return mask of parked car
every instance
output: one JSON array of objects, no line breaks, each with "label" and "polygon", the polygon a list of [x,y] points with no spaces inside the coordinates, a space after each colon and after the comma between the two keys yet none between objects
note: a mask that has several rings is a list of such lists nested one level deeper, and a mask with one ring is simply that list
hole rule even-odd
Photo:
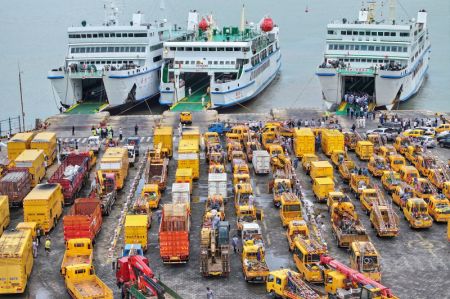
[{"label": "parked car", "polygon": [[403,129],[402,128],[402,126],[401,122],[387,121],[382,124],[384,125],[379,125],[380,128],[393,128],[399,130]]},{"label": "parked car", "polygon": [[437,146],[437,142],[436,141],[433,137],[427,136],[422,136],[417,138],[420,143],[422,143],[423,142],[426,147],[429,148],[435,148]]},{"label": "parked car", "polygon": [[450,147],[450,136],[448,136],[445,138],[440,140],[439,143],[440,147],[444,148],[445,147]]},{"label": "parked car", "polygon": [[415,129],[419,129],[424,131],[423,135],[428,136],[434,137],[435,135],[435,128],[431,127],[418,127]]},{"label": "parked car", "polygon": [[449,136],[450,136],[450,131],[444,131],[440,133],[439,132],[436,136],[436,139],[438,142],[443,139],[444,139]]},{"label": "parked car", "polygon": [[399,133],[399,130],[401,129],[393,128],[388,128],[382,127],[380,128],[379,128],[371,130],[367,130],[366,133],[367,134],[378,134],[381,136],[386,136],[386,137],[388,141],[392,141],[395,140],[395,139]]}]

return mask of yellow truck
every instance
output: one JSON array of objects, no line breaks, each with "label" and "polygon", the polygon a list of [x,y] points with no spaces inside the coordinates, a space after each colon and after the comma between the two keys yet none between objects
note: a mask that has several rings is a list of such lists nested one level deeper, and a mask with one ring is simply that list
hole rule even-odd
[{"label": "yellow truck", "polygon": [[188,111],[185,111],[180,113],[179,118],[181,124],[192,124],[192,113]]},{"label": "yellow truck", "polygon": [[156,148],[160,142],[162,145],[162,151],[163,153],[167,152],[167,157],[172,157],[173,153],[173,128],[168,126],[158,126],[160,127],[155,127],[154,131],[153,142],[153,147]]},{"label": "yellow truck", "polygon": [[36,134],[32,141],[31,140],[30,148],[33,149],[40,149],[44,151],[46,162],[46,166],[48,167],[53,164],[56,158],[57,150],[57,142],[56,133],[52,132],[42,132],[37,134]]},{"label": "yellow truck", "polygon": [[445,222],[450,221],[450,203],[448,199],[442,194],[437,195],[437,194],[431,197],[430,197],[427,203],[428,205],[428,212],[433,219],[437,222]]},{"label": "yellow truck", "polygon": [[286,236],[288,241],[289,247],[289,251],[293,251],[295,247],[295,242],[296,238],[308,238],[309,234],[309,230],[305,220],[293,220],[289,222],[286,232]]},{"label": "yellow truck", "polygon": [[32,271],[33,263],[34,261],[32,251],[32,239],[31,232],[27,230],[18,230],[16,231],[5,231],[0,238],[0,294],[13,294],[24,293],[27,285],[27,281]]},{"label": "yellow truck", "polygon": [[184,140],[195,140],[199,142],[200,143],[201,134],[200,133],[200,128],[198,127],[184,127],[182,130],[182,134],[181,139]]},{"label": "yellow truck", "polygon": [[359,272],[373,280],[379,282],[381,281],[381,273],[380,256],[378,252],[370,241],[356,241],[351,244],[350,251],[350,267],[355,270]]},{"label": "yellow truck", "polygon": [[410,138],[405,136],[400,136],[396,137],[394,145],[393,145],[397,152],[403,155],[407,150],[411,143]]},{"label": "yellow truck", "polygon": [[338,169],[338,171],[342,178],[345,182],[349,182],[351,177],[352,172],[353,172],[356,167],[356,164],[351,160],[344,160],[343,162],[339,164]]},{"label": "yellow truck", "polygon": [[102,281],[95,275],[95,271],[93,265],[83,264],[78,265],[70,266],[66,267],[65,284],[68,292],[73,299],[113,299],[113,293],[111,289]]},{"label": "yellow truck", "polygon": [[1,236],[9,224],[10,222],[10,214],[9,209],[8,196],[4,196],[0,195],[0,236]]},{"label": "yellow truck", "polygon": [[344,134],[337,130],[332,129],[334,130],[322,130],[321,146],[323,151],[325,155],[330,156],[334,150],[339,150],[343,151],[345,150],[344,139]]},{"label": "yellow truck", "polygon": [[242,266],[243,270],[244,278],[247,282],[260,283],[265,283],[269,274],[269,269],[266,263],[265,258],[265,249],[263,241],[262,236],[258,236],[253,236],[249,239],[243,241],[242,256]]},{"label": "yellow truck", "polygon": [[189,139],[183,139],[179,141],[178,149],[178,153],[180,154],[189,153],[199,153],[199,149],[200,145],[199,140]]},{"label": "yellow truck", "polygon": [[287,269],[279,269],[281,270],[271,271],[269,274],[268,279],[266,283],[266,291],[271,294],[271,297],[277,297],[285,299],[316,299],[327,298],[320,295],[314,290],[310,287],[302,280],[302,276],[298,273],[294,271]]},{"label": "yellow truck", "polygon": [[388,159],[390,166],[393,171],[399,172],[400,169],[406,165],[406,161],[404,157],[402,155],[396,154],[388,157]]},{"label": "yellow truck", "polygon": [[147,215],[126,215],[125,221],[124,232],[124,244],[141,244],[143,250],[146,251],[148,246],[148,238],[149,216]]},{"label": "yellow truck", "polygon": [[33,187],[40,183],[40,181],[44,178],[46,171],[45,158],[43,150],[28,149],[23,151],[18,155],[14,161],[14,166],[20,168],[27,168],[31,176],[31,186]]},{"label": "yellow truck", "polygon": [[192,169],[192,177],[194,180],[199,178],[200,174],[200,163],[199,154],[195,153],[179,153],[178,158],[178,168],[182,168],[186,169],[188,168]]},{"label": "yellow truck", "polygon": [[300,158],[304,157],[305,154],[314,154],[315,152],[315,138],[314,134],[310,128],[301,128],[299,129],[295,129],[294,132],[294,143],[293,141],[294,152],[297,157]]},{"label": "yellow truck", "polygon": [[428,208],[426,203],[423,199],[419,198],[409,198],[406,202],[405,206],[403,208],[404,218],[408,221],[410,228],[427,228],[431,227],[433,222],[432,218],[428,215]]},{"label": "yellow truck", "polygon": [[430,198],[436,194],[437,194],[437,190],[435,188],[428,179],[424,178],[418,178],[413,181],[411,185],[412,185],[414,191],[415,197],[423,198],[426,202],[428,202]]},{"label": "yellow truck", "polygon": [[301,209],[302,207],[300,199],[293,193],[289,192],[282,193],[281,200],[280,217],[283,227],[286,227],[291,221],[298,220],[303,220]]},{"label": "yellow truck", "polygon": [[430,169],[434,169],[438,168],[437,162],[435,157],[434,156],[426,155],[418,155],[416,159],[414,165],[419,171],[423,176],[428,177],[429,173],[430,173]]},{"label": "yellow truck", "polygon": [[148,204],[150,209],[157,209],[159,205],[159,203],[161,199],[161,194],[159,190],[159,186],[156,184],[145,184],[143,188],[141,193],[141,197],[143,197],[147,199],[148,200]]},{"label": "yellow truck", "polygon": [[324,202],[327,200],[329,192],[333,192],[334,191],[334,187],[335,185],[333,180],[329,177],[324,177],[326,178],[314,178],[313,183],[313,192],[318,202]]},{"label": "yellow truck", "polygon": [[99,164],[99,169],[104,173],[112,173],[116,174],[116,186],[118,190],[122,189],[124,185],[125,180],[128,174],[129,165],[128,156],[128,151],[126,148],[116,147],[109,147],[105,152]]},{"label": "yellow truck", "polygon": [[369,158],[368,169],[371,174],[376,177],[381,177],[385,171],[389,171],[390,167],[387,161],[384,157],[378,155],[373,155],[370,159]]},{"label": "yellow truck", "polygon": [[333,166],[327,161],[317,161],[315,162],[311,162],[310,175],[311,179],[318,178],[324,178],[326,177],[333,178]]},{"label": "yellow truck", "polygon": [[372,210],[372,207],[374,203],[380,203],[381,199],[379,194],[376,189],[372,188],[367,188],[363,190],[362,190],[360,194],[360,199],[362,210],[367,213],[368,216]]},{"label": "yellow truck", "polygon": [[318,156],[314,154],[304,154],[302,160],[302,166],[305,173],[309,175],[311,166],[311,162],[316,161],[318,161]]},{"label": "yellow truck", "polygon": [[46,233],[56,226],[58,220],[61,216],[63,212],[64,198],[60,184],[40,184],[35,187],[30,192],[25,198],[23,202],[24,220],[26,222],[36,222],[41,229]]},{"label": "yellow truck", "polygon": [[390,194],[392,194],[402,181],[399,173],[394,171],[384,171],[384,172],[381,178],[382,185],[385,190]]},{"label": "yellow truck", "polygon": [[337,191],[332,191],[334,192],[329,192],[327,199],[327,206],[330,213],[331,213],[331,209],[334,204],[336,203],[350,201],[350,200],[343,192]]},{"label": "yellow truck", "polygon": [[337,167],[342,163],[347,160],[349,160],[349,158],[347,154],[347,152],[340,150],[334,150],[331,155],[331,157],[330,157],[333,164]]},{"label": "yellow truck", "polygon": [[66,241],[66,247],[60,271],[63,276],[66,274],[67,267],[72,266],[83,264],[92,265],[93,259],[93,247],[89,238],[80,238],[78,239],[77,238]]},{"label": "yellow truck", "polygon": [[368,176],[354,173],[355,174],[351,174],[350,185],[352,192],[356,195],[360,195],[364,189],[370,188],[370,179]]},{"label": "yellow truck", "polygon": [[392,198],[393,202],[397,204],[400,208],[403,208],[406,204],[407,200],[414,197],[414,192],[412,187],[402,181],[394,190],[392,194]]},{"label": "yellow truck", "polygon": [[303,279],[311,283],[324,283],[324,274],[328,268],[320,263],[320,256],[327,253],[327,247],[313,239],[309,238],[303,238],[299,237],[294,240],[295,246],[293,256],[296,267],[300,274],[302,275]]},{"label": "yellow truck", "polygon": [[372,156],[374,152],[374,146],[372,142],[368,141],[358,141],[357,144],[355,151],[360,160],[366,161],[370,159]]},{"label": "yellow truck", "polygon": [[273,182],[273,186],[272,190],[273,196],[273,202],[275,207],[277,207],[277,208],[281,206],[282,197],[284,193],[288,192],[292,192],[291,180],[290,179],[282,178],[275,178]]},{"label": "yellow truck", "polygon": [[413,166],[410,166],[406,165],[408,166],[403,166],[399,171],[400,176],[402,181],[408,184],[412,185],[415,182],[413,181],[417,179],[421,176],[420,175],[417,169]]},{"label": "yellow truck", "polygon": [[16,157],[18,157],[24,150],[29,149],[30,149],[30,144],[35,134],[34,132],[29,132],[31,133],[18,133],[16,134],[8,141],[7,146],[8,160],[10,161],[14,161]]}]

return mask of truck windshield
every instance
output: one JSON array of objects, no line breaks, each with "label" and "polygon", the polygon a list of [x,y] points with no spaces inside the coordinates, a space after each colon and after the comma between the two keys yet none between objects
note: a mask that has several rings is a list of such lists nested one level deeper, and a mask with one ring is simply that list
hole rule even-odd
[{"label": "truck windshield", "polygon": [[283,207],[283,211],[288,212],[300,211],[301,210],[301,206],[298,204],[294,205],[284,205]]},{"label": "truck windshield", "polygon": [[306,255],[306,262],[320,262],[320,255],[318,254],[310,254]]}]

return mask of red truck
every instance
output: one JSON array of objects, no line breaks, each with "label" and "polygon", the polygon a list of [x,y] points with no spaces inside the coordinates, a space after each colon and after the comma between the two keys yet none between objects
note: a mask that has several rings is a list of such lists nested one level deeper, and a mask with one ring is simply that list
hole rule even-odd
[{"label": "red truck", "polygon": [[68,214],[63,219],[63,223],[64,237],[65,241],[76,238],[88,238],[92,241],[101,229],[102,223],[102,216],[101,203],[98,199],[92,198],[77,198],[75,201]]},{"label": "red truck", "polygon": [[9,206],[12,207],[18,207],[22,206],[24,197],[30,192],[31,188],[31,176],[27,168],[10,168],[6,173],[0,180],[0,195],[4,195],[8,196]]},{"label": "red truck", "polygon": [[49,183],[59,183],[62,187],[64,198],[64,204],[69,205],[73,203],[79,192],[88,179],[89,171],[89,157],[84,154],[85,153],[79,154],[74,153],[68,155],[49,180]]},{"label": "red truck", "polygon": [[189,241],[190,221],[189,210],[186,204],[165,204],[163,207],[162,215],[159,233],[160,251],[160,255],[164,263],[186,263],[189,259]]}]

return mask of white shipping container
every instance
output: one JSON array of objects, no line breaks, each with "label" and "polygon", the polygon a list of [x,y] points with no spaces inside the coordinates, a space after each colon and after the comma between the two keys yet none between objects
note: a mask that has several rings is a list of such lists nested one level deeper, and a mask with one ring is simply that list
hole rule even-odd
[{"label": "white shipping container", "polygon": [[120,170],[122,167],[122,163],[120,162],[103,162],[101,163],[100,164],[100,170]]},{"label": "white shipping container", "polygon": [[268,152],[264,150],[259,150],[257,151],[253,151],[252,163],[256,174],[268,174],[270,171],[270,156]]},{"label": "white shipping container", "polygon": [[28,168],[32,167],[32,162],[24,161],[20,162],[15,162],[15,167],[22,168]]},{"label": "white shipping container", "polygon": [[188,205],[190,204],[190,184],[188,183],[173,183],[172,186],[172,203],[176,204],[177,203],[183,204],[184,203]]},{"label": "white shipping container", "polygon": [[209,173],[208,180],[208,196],[218,195],[222,196],[225,201],[227,197],[227,174],[225,173]]}]

